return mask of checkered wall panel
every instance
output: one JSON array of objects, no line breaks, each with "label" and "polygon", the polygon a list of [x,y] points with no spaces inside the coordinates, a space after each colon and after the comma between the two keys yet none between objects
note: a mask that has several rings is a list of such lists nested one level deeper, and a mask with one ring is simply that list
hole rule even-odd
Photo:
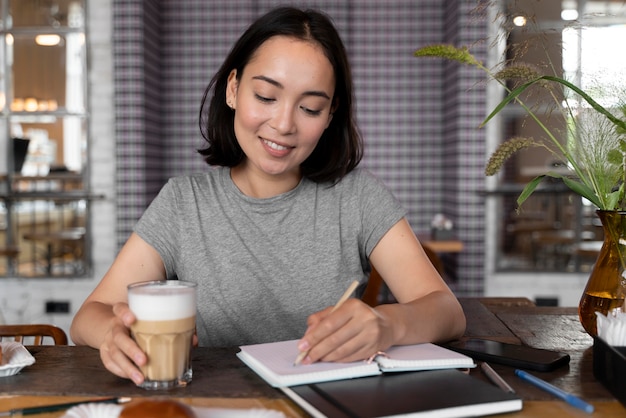
[{"label": "checkered wall panel", "polygon": [[[353,66],[358,120],[366,142],[366,153],[363,163],[385,182],[409,211],[409,220],[417,232],[428,232],[430,221],[436,213],[445,213],[455,221],[459,237],[466,244],[463,253],[445,260],[453,267],[454,288],[458,295],[477,295],[482,293],[484,267],[484,203],[480,193],[484,187],[484,131],[476,129],[485,115],[484,90],[479,72],[437,60],[418,59],[412,56],[414,50],[427,44],[445,42],[470,46],[486,36],[488,21],[475,11],[479,2],[472,0],[314,0],[287,2],[300,6],[320,8],[332,16],[346,44]],[[115,0],[114,5],[114,39],[116,98],[116,125],[118,164],[118,241],[122,245],[137,219],[168,177],[207,169],[196,150],[202,143],[198,127],[198,111],[203,90],[238,36],[255,17],[281,2],[266,0]],[[473,52],[486,54],[479,46]]]}]

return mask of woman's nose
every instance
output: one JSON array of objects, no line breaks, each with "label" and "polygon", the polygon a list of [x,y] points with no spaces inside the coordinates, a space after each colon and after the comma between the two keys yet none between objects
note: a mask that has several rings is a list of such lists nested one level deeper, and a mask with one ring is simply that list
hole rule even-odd
[{"label": "woman's nose", "polygon": [[282,134],[286,134],[293,133],[295,129],[294,109],[290,106],[284,105],[286,106],[279,106],[273,116],[270,124],[273,129]]}]

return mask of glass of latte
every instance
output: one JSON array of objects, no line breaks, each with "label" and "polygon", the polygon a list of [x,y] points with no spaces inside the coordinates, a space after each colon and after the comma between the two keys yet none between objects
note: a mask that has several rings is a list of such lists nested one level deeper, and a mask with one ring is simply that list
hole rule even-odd
[{"label": "glass of latte", "polygon": [[147,363],[140,369],[146,378],[140,386],[146,389],[166,389],[185,386],[192,380],[192,370],[190,357],[195,326],[196,306],[196,283],[174,280],[135,283],[128,286],[128,301],[130,309],[136,317],[136,321],[131,327],[131,335],[147,356]]}]

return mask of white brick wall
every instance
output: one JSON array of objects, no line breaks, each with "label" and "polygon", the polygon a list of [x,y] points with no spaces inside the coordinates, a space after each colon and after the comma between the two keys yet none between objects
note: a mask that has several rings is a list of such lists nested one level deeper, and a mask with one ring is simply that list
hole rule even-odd
[{"label": "white brick wall", "polygon": [[[95,286],[111,264],[116,254],[115,225],[115,132],[114,122],[112,56],[112,0],[89,0],[87,12],[88,38],[89,42],[88,55],[88,76],[90,100],[90,159],[89,164],[92,192],[97,195],[103,195],[104,199],[95,201],[92,206],[91,221],[93,233],[92,249],[93,265],[93,274],[91,278],[71,279],[1,279],[0,284],[0,322],[15,323],[51,323],[61,327],[69,334],[69,329],[73,316],[89,293]],[[47,300],[70,301],[70,314],[45,314],[45,304]]]}]

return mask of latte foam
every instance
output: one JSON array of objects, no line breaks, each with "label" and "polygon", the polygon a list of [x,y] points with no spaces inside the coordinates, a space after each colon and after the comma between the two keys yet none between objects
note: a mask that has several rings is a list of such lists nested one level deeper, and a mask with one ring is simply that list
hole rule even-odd
[{"label": "latte foam", "polygon": [[175,320],[195,316],[196,310],[196,295],[195,288],[177,284],[168,284],[170,283],[133,287],[129,288],[128,299],[129,307],[138,320],[152,321]]}]

